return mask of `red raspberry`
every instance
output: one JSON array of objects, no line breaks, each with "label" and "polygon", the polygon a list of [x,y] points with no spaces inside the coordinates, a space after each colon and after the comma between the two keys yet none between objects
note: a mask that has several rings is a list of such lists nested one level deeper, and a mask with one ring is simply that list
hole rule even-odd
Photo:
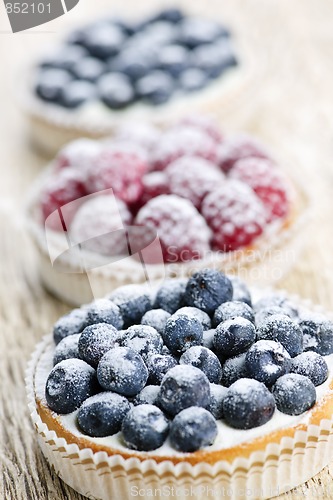
[{"label": "red raspberry", "polygon": [[102,149],[102,143],[100,142],[83,138],[71,142],[61,149],[55,159],[55,164],[56,168],[74,167],[86,173],[93,170],[94,164]]},{"label": "red raspberry", "polygon": [[203,217],[199,214],[190,201],[175,195],[162,195],[149,201],[138,213],[135,222],[136,225],[143,226],[151,230],[156,230],[160,241],[165,262],[182,262],[202,257],[210,248],[209,244],[211,233]]},{"label": "red raspberry", "polygon": [[202,158],[193,156],[184,156],[169,164],[165,171],[168,179],[171,193],[181,196],[190,200],[199,211],[204,197],[222,183],[224,182],[225,176],[214,164]]},{"label": "red raspberry", "polygon": [[205,132],[194,127],[186,126],[180,126],[169,130],[164,133],[159,142],[152,152],[152,156],[153,166],[155,170],[164,170],[168,164],[177,159],[183,156],[188,155],[198,156],[206,159],[214,163],[217,159],[216,152],[217,147],[215,141]]},{"label": "red raspberry", "polygon": [[112,188],[115,195],[126,203],[133,204],[137,202],[141,195],[143,190],[142,181],[142,176],[148,169],[148,165],[140,153],[135,148],[128,149],[124,144],[108,143],[100,154],[95,163],[95,169],[91,173],[88,180],[88,185],[91,192],[96,192]]},{"label": "red raspberry", "polygon": [[142,197],[140,201],[142,206],[152,199],[163,194],[168,194],[170,193],[167,175],[164,172],[158,171],[154,172],[151,172],[145,175],[142,180],[143,182],[143,192]]},{"label": "red raspberry", "polygon": [[[80,171],[69,169],[65,169],[54,174],[48,181],[48,186],[46,186],[42,192],[40,201],[43,219],[45,220],[55,211],[67,204],[75,200],[79,199],[87,194],[84,179]],[[78,204],[75,204],[71,207],[66,207],[64,214],[66,228],[70,223]],[[63,228],[59,221],[58,216],[53,219],[48,221],[48,227],[61,231]]]},{"label": "red raspberry", "polygon": [[131,223],[131,215],[125,203],[122,201],[110,195],[99,195],[89,197],[80,207],[74,217],[70,229],[70,237],[72,244],[82,243],[83,248],[102,255],[111,256],[124,254],[127,248],[127,242],[126,237],[122,229]]},{"label": "red raspberry", "polygon": [[230,172],[230,177],[240,180],[249,185],[261,200],[267,209],[269,222],[277,218],[282,218],[286,216],[289,210],[289,195],[287,182],[282,172],[277,169],[271,161],[257,158],[246,158],[236,162]]},{"label": "red raspberry", "polygon": [[214,250],[230,251],[249,245],[263,232],[266,221],[266,212],[265,208],[260,200],[249,186],[239,181],[233,180],[227,180],[224,184],[213,192],[207,195],[202,204],[202,213],[213,232],[213,246]]},{"label": "red raspberry", "polygon": [[161,131],[157,128],[151,124],[147,123],[138,122],[129,122],[120,126],[117,131],[116,139],[129,143],[133,143],[141,147],[147,151],[152,150],[156,145],[160,139]]},{"label": "red raspberry", "polygon": [[179,125],[188,125],[192,127],[197,128],[203,131],[209,135],[213,139],[217,142],[222,142],[223,137],[218,125],[216,121],[210,116],[196,114],[194,115],[190,115],[186,116],[179,121]]},{"label": "red raspberry", "polygon": [[217,150],[217,162],[223,171],[227,172],[231,169],[235,162],[241,159],[249,157],[265,158],[270,159],[268,152],[265,149],[257,140],[250,136],[245,134],[238,134],[238,135],[230,138],[221,143]]}]

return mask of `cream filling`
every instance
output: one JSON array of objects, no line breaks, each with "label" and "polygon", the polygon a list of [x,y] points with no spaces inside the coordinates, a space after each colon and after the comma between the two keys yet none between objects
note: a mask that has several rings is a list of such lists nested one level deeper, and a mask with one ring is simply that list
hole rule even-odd
[{"label": "cream filling", "polygon": [[[249,430],[243,430],[235,429],[229,426],[221,420],[217,420],[218,433],[214,442],[211,446],[203,448],[203,450],[210,451],[220,450],[232,447],[252,440],[256,438],[262,437],[277,430],[303,423],[306,424],[309,420],[311,409],[298,416],[290,416],[282,413],[276,409],[273,416],[270,421],[263,425]],[[78,410],[66,415],[57,415],[62,426],[71,433],[79,438],[89,439],[93,443],[119,450],[121,452],[129,452],[129,450],[122,441],[121,432],[111,436],[100,438],[96,438],[88,436],[80,432],[77,422]],[[54,349],[52,337],[50,335],[50,341],[45,351],[40,358],[36,369],[35,380],[35,390],[36,396],[46,407],[45,390],[45,385],[48,375],[53,367],[52,361]],[[322,384],[316,388],[317,402],[323,400],[331,391],[329,387],[333,374],[333,354],[325,357],[329,370],[329,375],[327,380]],[[161,456],[181,456],[183,452],[178,452],[172,447],[168,438],[160,448],[149,452],[144,452],[152,455]]]}]

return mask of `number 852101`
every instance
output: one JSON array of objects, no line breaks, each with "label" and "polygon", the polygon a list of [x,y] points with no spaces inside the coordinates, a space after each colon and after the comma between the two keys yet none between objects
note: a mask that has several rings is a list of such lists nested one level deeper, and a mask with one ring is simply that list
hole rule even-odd
[{"label": "number 852101", "polygon": [[22,14],[33,14],[37,13],[41,14],[46,13],[51,13],[51,3],[46,4],[42,3],[25,3],[13,2],[11,3],[6,3],[6,10],[8,14],[16,13],[17,14],[21,13]]}]

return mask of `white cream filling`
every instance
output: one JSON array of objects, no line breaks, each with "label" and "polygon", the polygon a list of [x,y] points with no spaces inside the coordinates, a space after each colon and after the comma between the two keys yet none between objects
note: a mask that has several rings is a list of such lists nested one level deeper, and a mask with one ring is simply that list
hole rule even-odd
[{"label": "white cream filling", "polygon": [[[270,421],[263,425],[249,430],[243,430],[235,429],[220,420],[217,421],[218,433],[214,442],[211,446],[202,448],[207,451],[221,450],[250,441],[256,438],[261,437],[283,428],[295,426],[295,425],[309,422],[310,410],[298,416],[290,416],[282,413],[276,409]],[[112,436],[100,438],[89,437],[81,432],[78,427],[76,418],[78,411],[65,415],[57,415],[63,427],[77,437],[88,439],[93,443],[127,452],[130,450],[123,444],[120,432]],[[50,342],[47,349],[42,355],[37,366],[35,377],[35,390],[37,398],[46,406],[45,391],[45,384],[48,376],[53,366],[52,357],[53,359],[54,345],[50,335]],[[327,380],[322,384],[316,388],[317,402],[319,402],[332,391],[328,389],[333,375],[333,354],[325,357],[329,370],[329,375]],[[144,452],[152,455],[169,456],[180,456],[183,454],[175,450],[171,445],[168,438],[163,445],[159,448],[150,452]]]}]

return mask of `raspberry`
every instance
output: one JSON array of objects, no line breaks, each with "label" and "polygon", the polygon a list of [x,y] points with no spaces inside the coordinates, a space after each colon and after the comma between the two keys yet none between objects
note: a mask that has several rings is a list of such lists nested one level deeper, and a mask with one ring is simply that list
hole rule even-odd
[{"label": "raspberry", "polygon": [[[43,219],[46,220],[52,213],[65,205],[86,195],[87,193],[84,180],[85,180],[80,171],[68,169],[57,172],[51,179],[48,179],[48,184],[44,189],[41,195],[41,208]],[[71,220],[77,207],[74,203],[75,207],[66,207],[65,225],[67,226]],[[47,222],[50,228],[61,231],[63,228],[58,217]]]},{"label": "raspberry", "polygon": [[218,125],[212,117],[197,114],[195,115],[190,115],[186,116],[179,121],[179,125],[187,125],[196,128],[203,131],[209,135],[214,141],[218,142],[222,142],[223,138]]},{"label": "raspberry", "polygon": [[224,182],[224,176],[222,172],[218,170],[214,164],[202,158],[193,156],[184,156],[169,164],[165,171],[168,179],[171,193],[181,196],[190,200],[197,209],[200,209],[203,198],[217,186]]},{"label": "raspberry", "polygon": [[[170,262],[184,261],[199,258],[209,249],[209,242],[211,234],[204,219],[189,201],[175,195],[162,195],[151,200],[141,209],[137,215],[136,220],[137,225],[144,226],[152,230],[156,230],[161,244],[164,260]],[[142,244],[142,248],[146,245]]]},{"label": "raspberry", "polygon": [[130,143],[134,143],[148,151],[152,150],[156,145],[160,139],[161,134],[160,130],[151,124],[139,122],[131,122],[121,125],[117,132],[116,139]]},{"label": "raspberry", "polygon": [[192,126],[179,126],[165,132],[161,139],[152,152],[153,165],[155,170],[161,170],[165,169],[167,165],[178,158],[187,155],[199,156],[213,162],[216,162],[217,156],[217,148],[216,143],[207,133]]},{"label": "raspberry", "polygon": [[108,143],[104,148],[96,160],[95,167],[88,180],[91,192],[96,192],[107,189],[112,188],[115,195],[126,203],[131,204],[137,202],[142,193],[142,176],[148,169],[148,165],[144,160],[143,156],[135,149],[128,149],[124,144]]},{"label": "raspberry", "polygon": [[71,142],[61,149],[55,159],[55,165],[58,170],[67,167],[74,167],[79,169],[86,173],[92,170],[95,162],[102,149],[102,145],[100,142],[83,138]]},{"label": "raspberry", "polygon": [[140,202],[141,206],[145,205],[149,201],[154,198],[163,194],[169,194],[170,191],[169,188],[167,175],[163,172],[157,171],[155,172],[151,172],[145,175],[142,180],[143,184],[143,193]]},{"label": "raspberry", "polygon": [[217,162],[224,172],[228,172],[237,160],[250,157],[265,158],[270,159],[270,156],[261,144],[257,140],[250,136],[245,134],[238,134],[238,135],[230,138],[221,143],[217,150]]},{"label": "raspberry", "polygon": [[274,165],[270,160],[255,158],[246,158],[236,162],[232,168],[230,173],[230,177],[243,181],[251,187],[264,204],[268,212],[268,221],[270,222],[277,218],[282,218],[287,215],[289,208],[289,203],[288,188],[286,180],[284,176]]},{"label": "raspberry", "polygon": [[239,181],[233,180],[228,180],[220,187],[205,197],[202,206],[202,213],[213,232],[213,248],[216,250],[228,251],[237,249],[250,244],[263,232],[265,226],[266,216],[265,208],[260,200],[249,186]]},{"label": "raspberry", "polygon": [[70,227],[70,237],[73,244],[80,243],[86,249],[106,256],[123,254],[127,247],[127,241],[122,229],[131,223],[131,215],[127,207],[124,202],[109,195],[101,195],[92,198],[85,202],[77,211]]}]

